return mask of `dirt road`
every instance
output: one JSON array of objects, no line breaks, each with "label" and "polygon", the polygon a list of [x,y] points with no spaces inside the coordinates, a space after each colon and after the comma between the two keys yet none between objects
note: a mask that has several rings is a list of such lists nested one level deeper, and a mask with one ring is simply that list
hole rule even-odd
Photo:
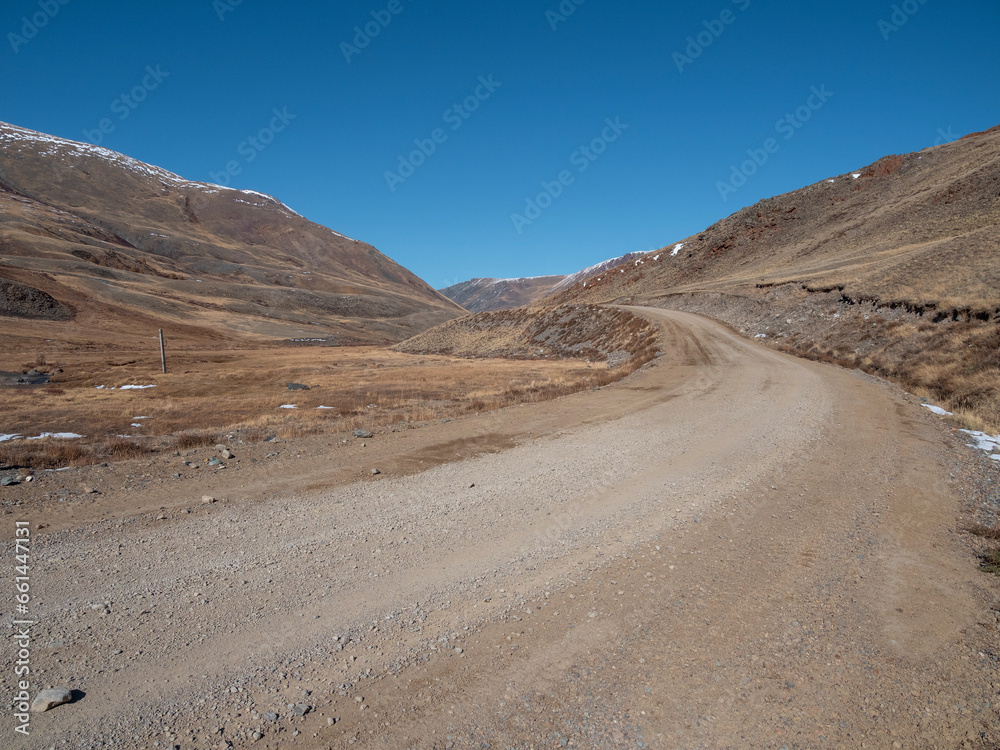
[{"label": "dirt road", "polygon": [[[32,579],[38,607],[34,638],[35,688],[64,685],[86,693],[79,701],[32,718],[30,739],[15,735],[8,717],[1,746],[30,748],[380,747],[393,748],[993,748],[1000,745],[996,587],[976,566],[955,531],[961,501],[950,468],[951,443],[929,415],[888,387],[858,374],[795,359],[755,345],[702,317],[646,309],[664,328],[664,356],[613,387],[376,440],[364,460],[384,472],[360,482],[344,466],[362,460],[347,449],[310,468],[291,460],[251,474],[212,480],[221,502],[204,506],[188,492],[171,498],[169,484],[135,507],[165,507],[112,520],[82,515],[62,529],[55,509],[40,507],[32,521],[57,524],[34,535]],[[4,669],[3,691],[13,693],[12,670]]]}]

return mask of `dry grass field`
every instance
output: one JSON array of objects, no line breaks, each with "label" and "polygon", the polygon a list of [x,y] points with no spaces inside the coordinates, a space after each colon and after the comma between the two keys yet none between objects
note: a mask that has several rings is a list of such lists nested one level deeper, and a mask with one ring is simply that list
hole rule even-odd
[{"label": "dry grass field", "polygon": [[[275,436],[287,439],[310,434],[331,433],[447,418],[467,413],[489,411],[505,405],[542,400],[607,383],[626,373],[603,364],[568,360],[529,361],[468,359],[445,356],[415,356],[375,347],[288,347],[256,350],[194,350],[170,354],[168,374],[161,374],[158,355],[148,351],[104,353],[83,351],[42,354],[15,361],[19,373],[32,368],[53,373],[48,386],[3,385],[0,389],[5,406],[0,433],[32,437],[47,433],[77,433],[86,438],[0,441],[0,465],[53,468],[121,459],[215,443],[233,436],[252,442]],[[288,391],[287,383],[307,384],[310,390]],[[121,390],[124,385],[156,385],[143,390]]]}]

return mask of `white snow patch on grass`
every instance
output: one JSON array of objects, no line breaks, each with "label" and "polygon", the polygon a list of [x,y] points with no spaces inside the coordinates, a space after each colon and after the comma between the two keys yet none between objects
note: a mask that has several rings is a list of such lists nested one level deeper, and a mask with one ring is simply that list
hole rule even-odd
[{"label": "white snow patch on grass", "polygon": [[278,408],[291,410],[294,409],[298,409],[298,406],[293,404],[288,404],[290,405],[283,405]]},{"label": "white snow patch on grass", "polygon": [[157,387],[156,385],[125,385],[120,387],[120,390],[142,390],[149,389]]},{"label": "white snow patch on grass", "polygon": [[64,432],[62,433],[42,433],[41,435],[25,438],[28,440],[39,440],[48,438],[59,439],[80,439],[86,436],[74,433]]},{"label": "white snow patch on grass", "polygon": [[928,409],[933,413],[939,416],[952,416],[954,413],[949,412],[942,408],[934,405],[928,404],[922,404],[922,406]]},{"label": "white snow patch on grass", "polygon": [[679,253],[684,247],[684,243],[677,243],[673,249],[671,253],[671,257],[676,257]]}]

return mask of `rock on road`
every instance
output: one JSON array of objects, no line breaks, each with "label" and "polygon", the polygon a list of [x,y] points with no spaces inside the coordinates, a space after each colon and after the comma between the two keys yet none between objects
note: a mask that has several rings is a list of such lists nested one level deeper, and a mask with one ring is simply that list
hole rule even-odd
[{"label": "rock on road", "polygon": [[[895,389],[855,372],[795,359],[747,341],[715,322],[689,314],[641,309],[663,327],[664,356],[612,387],[436,426],[426,450],[482,435],[505,435],[513,447],[417,472],[282,494],[263,502],[218,502],[156,524],[133,518],[83,523],[35,538],[36,688],[61,684],[84,693],[83,699],[32,718],[32,734],[10,747],[238,748],[543,748],[986,748],[1000,746],[996,635],[990,585],[954,532],[961,499],[948,471],[948,447],[939,426]],[[11,669],[1,684],[12,695]]]}]

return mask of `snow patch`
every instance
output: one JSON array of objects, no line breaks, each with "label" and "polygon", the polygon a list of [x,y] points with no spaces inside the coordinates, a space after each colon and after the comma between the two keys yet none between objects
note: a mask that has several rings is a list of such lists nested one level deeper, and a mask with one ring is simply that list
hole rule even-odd
[{"label": "snow patch", "polygon": [[20,434],[0,434],[0,442],[5,442],[19,439],[38,440],[49,438],[56,439],[77,439],[84,438],[85,436],[73,433],[65,432],[60,433],[43,433],[37,436],[31,437],[26,437]]},{"label": "snow patch", "polygon": [[952,416],[954,413],[949,412],[942,408],[934,405],[928,404],[922,404],[922,406],[926,408],[936,415],[941,416]]},{"label": "snow patch", "polygon": [[283,405],[278,408],[284,409],[288,409],[291,410],[298,409],[298,406],[293,404],[288,404],[290,405]]},{"label": "snow patch", "polygon": [[157,387],[156,385],[125,385],[120,387],[120,390],[142,390],[149,389]]},{"label": "snow patch", "polygon": [[673,249],[671,253],[671,257],[676,257],[679,253],[684,247],[684,243],[677,243]]},{"label": "snow patch", "polygon": [[[959,431],[971,436],[976,444],[968,444],[969,447],[988,452],[992,452],[995,450],[1000,450],[1000,435],[991,436],[985,433],[979,431],[961,430]],[[993,456],[994,460],[999,456]]]}]

